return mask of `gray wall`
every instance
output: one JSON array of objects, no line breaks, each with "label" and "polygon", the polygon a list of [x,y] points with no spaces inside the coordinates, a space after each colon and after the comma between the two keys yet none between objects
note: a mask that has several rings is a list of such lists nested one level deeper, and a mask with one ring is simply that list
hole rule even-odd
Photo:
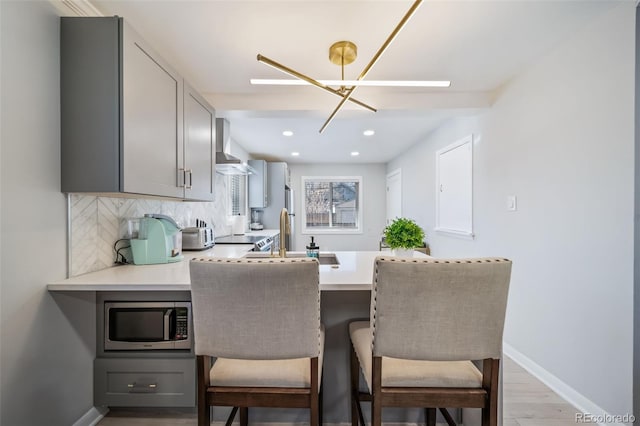
[{"label": "gray wall", "polygon": [[[540,368],[538,372],[562,387],[572,399],[596,415],[600,409],[612,414],[632,413],[633,285],[634,104],[635,4],[625,3],[598,17],[534,64],[498,92],[492,108],[478,118],[452,119],[404,154],[389,163],[387,170],[403,169],[403,215],[415,218],[426,230],[432,253],[437,257],[491,255],[510,257],[514,264],[504,341]],[[473,132],[474,136],[474,222],[476,240],[470,241],[435,234],[435,151]],[[507,195],[518,196],[518,211],[507,212]]]},{"label": "gray wall", "polygon": [[64,278],[66,273],[66,250],[65,237],[66,203],[64,195],[60,193],[59,58],[58,16],[52,5],[43,1],[1,1],[0,5],[1,73],[1,207],[1,246],[0,297],[1,301],[0,352],[0,423],[7,426],[26,425],[71,425],[92,407],[92,362],[94,355],[94,311],[91,296],[59,295],[54,298],[46,289],[47,282]]},{"label": "gray wall", "polygon": [[314,234],[315,240],[322,251],[346,251],[361,250],[365,251],[378,250],[378,245],[385,225],[386,213],[386,169],[384,164],[290,164],[291,178],[291,186],[296,195],[296,206],[294,250],[303,251],[310,241],[310,235],[302,234],[303,194],[301,180],[302,176],[362,176],[363,234],[341,234],[337,235],[321,234]]}]

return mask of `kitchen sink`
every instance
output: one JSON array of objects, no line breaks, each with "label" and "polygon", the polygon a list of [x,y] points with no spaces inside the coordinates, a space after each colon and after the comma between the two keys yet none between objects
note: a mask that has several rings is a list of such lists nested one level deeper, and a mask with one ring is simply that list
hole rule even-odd
[{"label": "kitchen sink", "polygon": [[[335,253],[320,253],[318,258],[320,265],[339,265],[340,263]],[[242,257],[249,258],[270,258],[272,257],[269,253],[265,252],[249,252]],[[302,258],[306,257],[306,252],[287,252],[286,255],[287,258]],[[273,258],[278,258],[277,253]]]}]

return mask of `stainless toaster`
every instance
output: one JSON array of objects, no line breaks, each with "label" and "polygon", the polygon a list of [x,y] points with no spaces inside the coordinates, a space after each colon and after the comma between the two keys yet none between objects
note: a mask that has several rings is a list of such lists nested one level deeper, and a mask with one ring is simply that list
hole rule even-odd
[{"label": "stainless toaster", "polygon": [[214,236],[213,229],[209,227],[190,227],[182,229],[182,250],[202,250],[210,248],[214,246]]}]

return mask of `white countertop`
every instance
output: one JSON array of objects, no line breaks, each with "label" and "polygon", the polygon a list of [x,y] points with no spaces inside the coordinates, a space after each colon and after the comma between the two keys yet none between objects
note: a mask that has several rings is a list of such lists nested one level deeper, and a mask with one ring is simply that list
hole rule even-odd
[{"label": "white countertop", "polygon": [[[189,260],[196,257],[213,257],[238,258],[244,256],[254,245],[223,245],[219,244],[208,250],[199,252],[195,251],[183,252],[185,259],[176,263],[149,265],[125,265],[112,267],[99,271],[85,274],[48,284],[48,290],[53,291],[190,291]],[[320,291],[343,290],[370,290],[373,276],[373,262],[376,256],[384,255],[389,256],[390,252],[368,251],[334,252],[340,263],[337,269],[329,265],[320,265]],[[414,257],[428,257],[422,253],[414,252]]]},{"label": "white countertop", "polygon": [[229,245],[216,245],[210,249],[202,251],[183,251],[184,260],[174,263],[147,265],[120,265],[98,271],[80,275],[67,279],[49,283],[47,287],[49,291],[136,291],[143,290],[190,291],[189,260],[195,257],[206,256],[210,257],[239,258],[254,248],[254,244],[231,244]]}]

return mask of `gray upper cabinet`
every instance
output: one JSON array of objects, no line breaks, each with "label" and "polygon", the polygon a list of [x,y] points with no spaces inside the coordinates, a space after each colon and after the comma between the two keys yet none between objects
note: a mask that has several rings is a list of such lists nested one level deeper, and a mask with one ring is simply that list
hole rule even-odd
[{"label": "gray upper cabinet", "polygon": [[179,174],[183,161],[183,145],[184,137],[181,118],[183,111],[183,79],[147,45],[128,25],[123,25],[123,95],[121,100],[123,107],[123,192],[149,194],[173,197],[181,197],[185,194]]},{"label": "gray upper cabinet", "polygon": [[205,100],[185,82],[184,89],[184,164],[185,198],[199,200],[213,200],[215,185],[215,122],[215,111]]},{"label": "gray upper cabinet", "polygon": [[61,22],[61,82],[62,192],[128,193],[198,200],[213,200],[214,144],[214,110],[184,82],[181,76],[148,45],[138,34],[119,17],[62,17]]},{"label": "gray upper cabinet", "polygon": [[248,164],[256,170],[256,173],[250,174],[248,183],[249,187],[249,208],[264,208],[268,206],[268,177],[267,162],[263,160],[249,160]]}]

